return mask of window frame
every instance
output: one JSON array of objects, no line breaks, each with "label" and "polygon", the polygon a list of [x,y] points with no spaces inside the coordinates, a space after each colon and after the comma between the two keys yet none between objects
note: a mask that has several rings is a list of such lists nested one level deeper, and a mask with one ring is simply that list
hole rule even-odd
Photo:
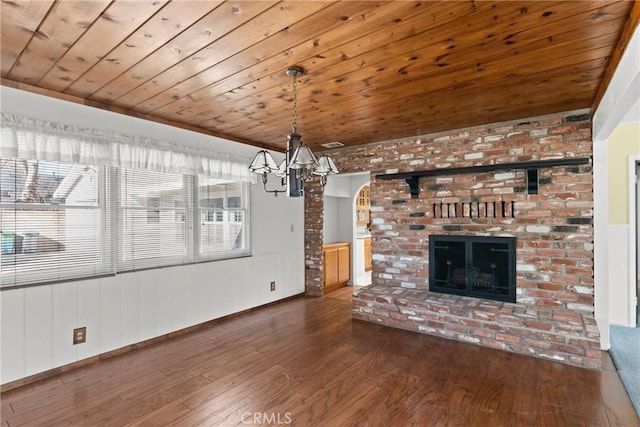
[{"label": "window frame", "polygon": [[[198,195],[195,200],[198,207],[194,210],[197,216],[194,226],[197,230],[195,235],[198,239],[197,250],[197,255],[198,262],[202,262],[244,257],[252,255],[250,241],[250,191],[251,187],[249,183],[240,181],[230,181],[224,185],[234,184],[239,186],[240,196],[239,196],[241,207],[228,208],[228,199],[236,196],[226,196],[222,197],[222,207],[210,208],[212,207],[201,207],[199,198],[200,184],[200,179],[207,177],[198,176],[194,186],[194,190]],[[243,226],[240,232],[242,237],[242,248],[218,252],[203,252],[202,232],[202,228],[205,222],[226,224],[232,222],[229,220],[231,212],[242,211],[244,218],[242,222]],[[213,210],[216,214],[220,213],[221,221],[203,221],[203,214],[206,210],[207,215]],[[210,200],[219,200],[219,197],[207,199]]]},{"label": "window frame", "polygon": [[[24,161],[31,162],[67,165],[71,168],[75,165],[79,165],[95,169],[97,177],[95,190],[97,194],[95,205],[89,204],[44,203],[16,202],[3,202],[0,198],[0,210],[4,211],[15,212],[22,210],[34,212],[59,212],[64,213],[81,210],[98,212],[99,224],[92,229],[100,234],[98,242],[94,243],[99,248],[94,259],[99,259],[98,263],[81,263],[77,264],[70,261],[48,265],[47,268],[32,270],[27,265],[37,263],[37,259],[29,260],[25,257],[34,257],[43,256],[39,259],[49,262],[55,255],[47,254],[48,251],[23,251],[19,254],[4,254],[0,253],[0,257],[14,257],[15,262],[18,255],[25,259],[26,267],[22,272],[10,267],[8,271],[0,265],[0,290],[5,290],[67,282],[71,281],[110,276],[116,274],[113,247],[114,230],[112,220],[111,204],[108,195],[109,182],[111,178],[109,168],[103,166],[89,165],[77,163],[53,162],[41,160],[9,159],[4,157],[0,160],[18,162]],[[63,267],[65,275],[56,275],[55,271],[59,271]],[[64,260],[69,254],[57,254]],[[67,239],[58,243],[62,245],[67,245]],[[81,259],[78,255],[70,259]],[[10,283],[5,285],[8,276]],[[42,232],[38,229],[38,235]]]},{"label": "window frame", "polygon": [[[141,263],[137,266],[129,266],[123,261],[124,255],[122,244],[124,236],[124,217],[121,213],[121,199],[123,192],[122,176],[124,168],[104,166],[86,165],[98,168],[98,204],[94,207],[100,211],[100,240],[97,244],[101,249],[99,253],[105,269],[100,269],[100,273],[81,272],[74,276],[48,280],[39,280],[41,274],[35,273],[34,278],[18,284],[13,277],[10,284],[0,285],[0,291],[26,287],[30,287],[110,276],[143,270],[247,257],[252,256],[250,226],[251,183],[241,180],[227,180],[240,188],[239,197],[240,207],[228,208],[228,197],[223,197],[223,208],[209,208],[216,213],[215,218],[220,218],[223,224],[238,218],[237,214],[241,212],[242,224],[240,232],[242,243],[237,249],[215,251],[211,253],[203,252],[201,239],[202,235],[201,213],[208,208],[200,208],[199,187],[201,176],[195,175],[169,173],[181,177],[185,183],[182,201],[175,203],[173,207],[163,207],[161,202],[140,208],[149,220],[149,212],[154,212],[152,220],[155,219],[156,212],[173,211],[175,221],[184,221],[187,254],[183,257],[159,257],[155,263]],[[85,206],[44,205],[39,209],[79,209]],[[18,209],[18,202],[1,202],[0,207],[4,209]],[[0,160],[24,161],[22,159],[5,159]],[[64,162],[49,162],[74,166]],[[39,205],[34,203],[29,209]],[[51,269],[59,268],[59,264]]]}]

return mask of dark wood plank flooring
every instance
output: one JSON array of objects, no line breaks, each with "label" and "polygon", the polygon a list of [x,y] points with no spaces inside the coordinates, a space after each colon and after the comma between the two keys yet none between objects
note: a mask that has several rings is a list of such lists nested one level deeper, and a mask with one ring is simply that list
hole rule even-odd
[{"label": "dark wood plank flooring", "polygon": [[299,298],[220,321],[209,327],[68,372],[2,394],[2,426],[51,425],[113,426],[132,425],[161,426],[227,426],[250,425],[353,426],[639,426],[640,422],[608,357],[603,371],[591,371],[542,360],[352,320],[350,314],[350,294],[353,288],[347,287],[321,298]]}]

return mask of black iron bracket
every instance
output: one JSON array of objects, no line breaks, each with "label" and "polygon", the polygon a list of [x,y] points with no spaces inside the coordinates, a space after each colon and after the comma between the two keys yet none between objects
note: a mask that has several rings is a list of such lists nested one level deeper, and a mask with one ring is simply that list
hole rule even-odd
[{"label": "black iron bracket", "polygon": [[443,169],[439,169],[376,175],[377,179],[387,180],[404,179],[409,186],[411,197],[413,199],[419,198],[419,178],[426,177],[480,172],[487,172],[518,169],[525,169],[527,172],[527,188],[528,194],[538,194],[538,184],[539,168],[546,168],[550,167],[580,165],[588,164],[592,160],[588,157],[582,157],[580,158],[572,158],[545,160],[526,162],[496,164],[464,167]]},{"label": "black iron bracket", "polygon": [[409,176],[411,177],[406,177],[405,180],[409,186],[410,190],[411,198],[415,199],[419,197],[419,177],[417,176]]}]

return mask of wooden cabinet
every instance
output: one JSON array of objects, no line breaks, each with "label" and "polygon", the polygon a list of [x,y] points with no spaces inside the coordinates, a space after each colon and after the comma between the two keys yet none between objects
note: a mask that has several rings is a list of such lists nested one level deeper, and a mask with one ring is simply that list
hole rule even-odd
[{"label": "wooden cabinet", "polygon": [[356,213],[357,225],[362,225],[367,226],[370,222],[370,186],[367,185],[360,191],[356,200]]},{"label": "wooden cabinet", "polygon": [[371,271],[372,267],[372,259],[371,242],[371,238],[370,237],[364,239],[364,270],[367,271]]},{"label": "wooden cabinet", "polygon": [[346,285],[350,278],[350,243],[335,243],[324,245],[323,249],[324,269],[324,292],[327,293]]}]

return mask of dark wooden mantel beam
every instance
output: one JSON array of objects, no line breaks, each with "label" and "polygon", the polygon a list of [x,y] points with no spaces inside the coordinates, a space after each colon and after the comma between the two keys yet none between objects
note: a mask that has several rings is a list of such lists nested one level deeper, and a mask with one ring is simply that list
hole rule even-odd
[{"label": "dark wooden mantel beam", "polygon": [[488,172],[505,170],[522,169],[527,170],[528,185],[527,186],[529,194],[537,194],[538,188],[537,178],[539,169],[542,168],[588,164],[590,160],[590,157],[571,158],[509,163],[473,166],[454,168],[436,169],[388,174],[382,174],[376,175],[377,179],[387,180],[404,179],[410,187],[411,198],[415,199],[419,197],[419,178],[424,177]]}]

